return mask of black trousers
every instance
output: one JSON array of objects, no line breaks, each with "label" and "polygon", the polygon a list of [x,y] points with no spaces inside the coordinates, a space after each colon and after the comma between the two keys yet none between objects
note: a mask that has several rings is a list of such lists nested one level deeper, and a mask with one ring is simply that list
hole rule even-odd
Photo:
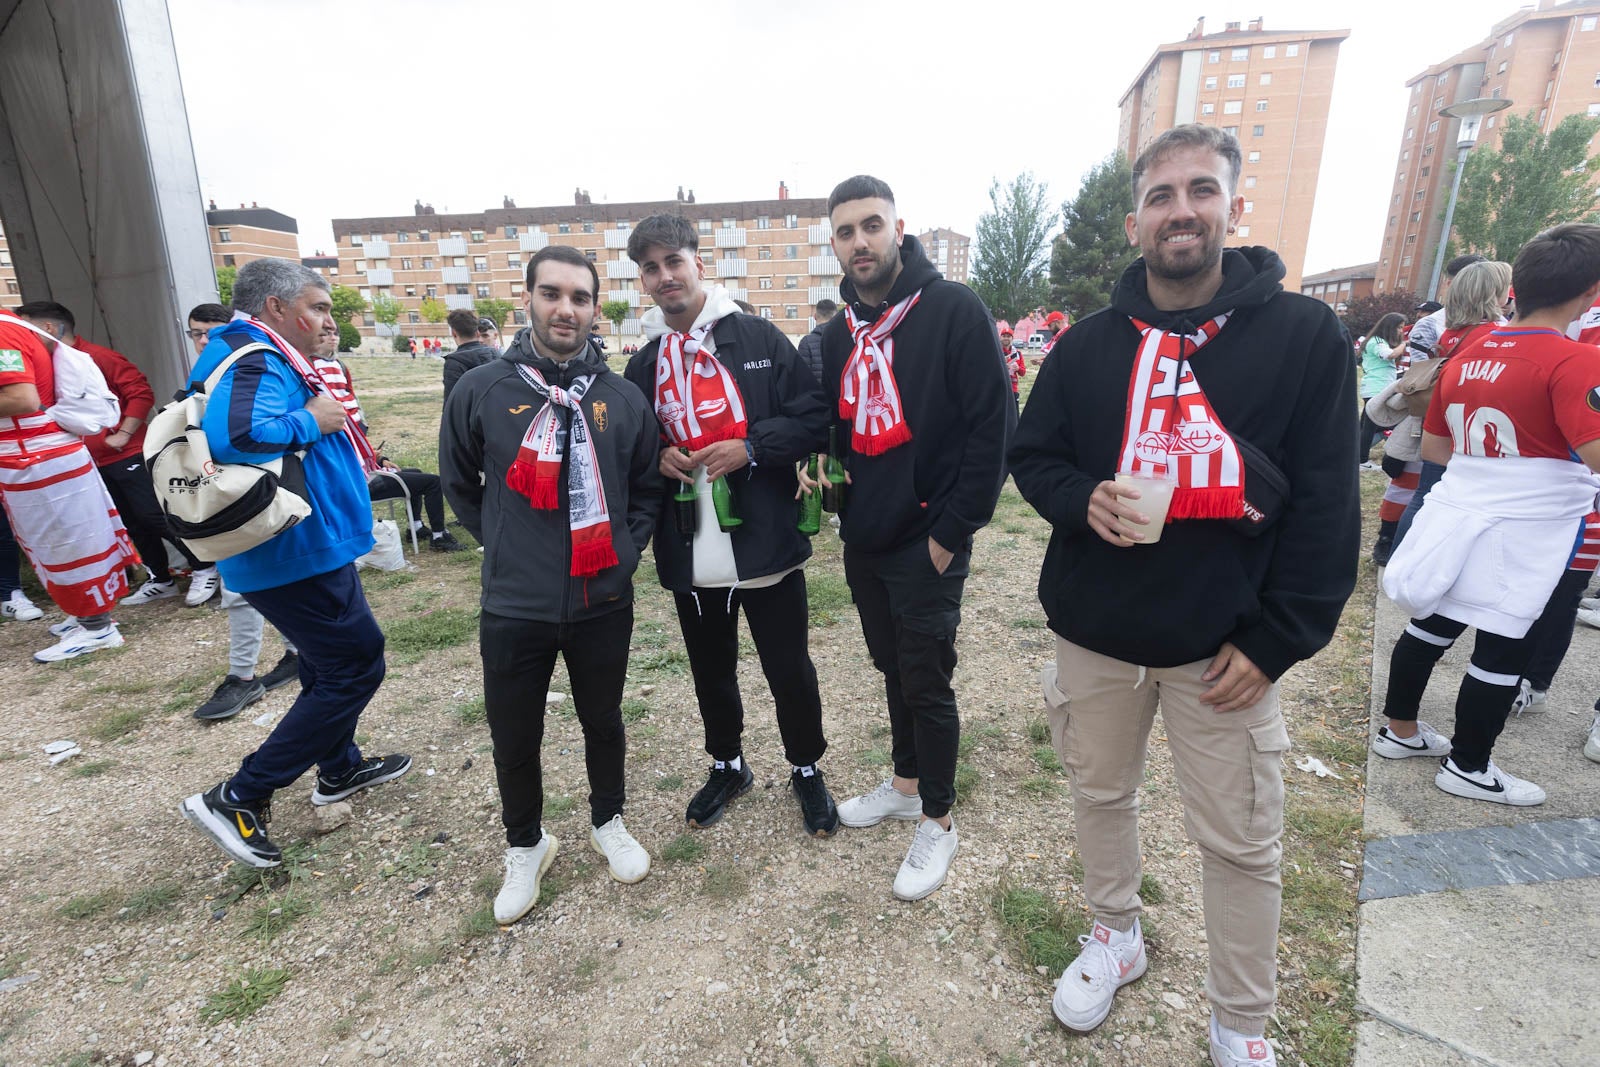
[{"label": "black trousers", "polygon": [[1383,430],[1366,414],[1365,405],[1365,399],[1362,400],[1363,406],[1360,416],[1358,432],[1358,463],[1370,462],[1370,450],[1375,441],[1383,436]]},{"label": "black trousers", "polygon": [[1549,689],[1569,647],[1573,635],[1577,608],[1593,575],[1593,571],[1569,569],[1564,573],[1540,617],[1526,635],[1532,651],[1522,675],[1534,690],[1544,691]]},{"label": "black trousers", "polygon": [[918,779],[924,815],[933,818],[945,817],[955,799],[954,785],[960,722],[951,680],[957,660],[955,641],[960,619],[961,598],[970,560],[970,545],[960,547],[943,575],[934,568],[925,538],[888,553],[866,553],[844,548],[845,576],[859,615],[868,651],[877,670],[884,675],[892,738],[894,771],[900,777]]},{"label": "black trousers", "polygon": [[97,467],[133,543],[153,580],[163,582],[172,580],[164,541],[170,539],[191,567],[196,570],[208,565],[201,562],[177,538],[169,538],[164,515],[155,495],[151,475],[142,456],[135,456]]},{"label": "black trousers", "polygon": [[391,476],[377,476],[369,479],[369,492],[373,501],[409,497],[413,516],[425,512],[429,526],[435,532],[445,531],[445,522],[441,481],[437,475],[410,468],[405,468],[395,472],[404,484],[404,492]]},{"label": "black trousers", "polygon": [[773,701],[787,761],[794,766],[807,766],[819,760],[826,750],[817,677],[808,649],[808,604],[803,570],[796,570],[774,586],[753,589],[696,589],[694,595],[677,593],[674,597],[704,726],[706,751],[713,759],[726,761],[741,755],[744,713],[737,674],[738,646],[738,613],[742,606]]},{"label": "black trousers", "polygon": [[[1512,638],[1478,629],[1469,667],[1458,691],[1451,759],[1463,771],[1480,772],[1487,768],[1495,741],[1503,729],[1534,647],[1528,637]],[[1415,720],[1433,667],[1468,625],[1436,614],[1423,619],[1411,620],[1392,653],[1383,715],[1394,720]]]},{"label": "black trousers", "polygon": [[625,733],[620,709],[634,617],[631,605],[599,617],[569,624],[544,623],[481,613],[480,645],[484,668],[484,695],[507,842],[511,847],[533,847],[540,841],[543,800],[541,749],[544,730],[545,701],[558,652],[564,657],[570,680],[571,696],[583,733],[592,825],[599,827],[624,810]]}]

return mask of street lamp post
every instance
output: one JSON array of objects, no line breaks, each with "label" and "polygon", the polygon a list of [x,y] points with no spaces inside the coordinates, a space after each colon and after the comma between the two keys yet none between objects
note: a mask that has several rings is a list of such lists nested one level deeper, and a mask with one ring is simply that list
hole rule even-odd
[{"label": "street lamp post", "polygon": [[1465,100],[1442,108],[1438,113],[1441,117],[1461,119],[1457,142],[1458,156],[1442,229],[1437,248],[1427,293],[1428,299],[1437,300],[1437,292],[1455,211],[1463,169],[1479,133],[1484,117],[1510,107],[1512,103],[1509,99],[1488,97]]}]

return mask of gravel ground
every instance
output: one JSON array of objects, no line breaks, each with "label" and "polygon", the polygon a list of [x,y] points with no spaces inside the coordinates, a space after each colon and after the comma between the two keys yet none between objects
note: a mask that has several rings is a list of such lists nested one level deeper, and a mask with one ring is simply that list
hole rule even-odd
[{"label": "gravel ground", "polygon": [[[1009,486],[994,523],[979,536],[965,602],[956,682],[966,738],[964,797],[955,812],[962,845],[945,888],[916,905],[894,901],[889,888],[912,831],[900,822],[820,840],[803,837],[764,683],[746,638],[747,753],[759,785],[714,828],[683,837],[682,809],[705,773],[700,726],[670,602],[643,566],[629,684],[628,825],[655,858],[649,879],[623,887],[588,846],[581,734],[567,704],[552,708],[546,734],[547,828],[562,842],[540,906],[518,926],[501,931],[485,909],[499,882],[502,845],[475,641],[479,555],[420,555],[409,572],[367,575],[369,595],[390,639],[390,673],[361,726],[369,752],[410,751],[417,767],[405,780],[354,798],[344,825],[323,825],[309,807],[310,776],[277,796],[273,834],[291,861],[266,879],[232,865],[175,813],[179,799],[226,776],[294,698],[287,687],[232,721],[204,726],[189,715],[225,673],[228,626],[222,612],[169,601],[117,613],[128,645],[58,666],[31,663],[49,621],[0,625],[0,755],[9,785],[0,809],[0,1063],[339,1064],[367,1061],[454,1064],[1203,1064],[1206,1008],[1197,857],[1184,835],[1165,745],[1154,743],[1144,799],[1146,866],[1162,902],[1149,907],[1150,975],[1121,992],[1110,1020],[1087,1038],[1062,1031],[1049,1012],[1050,983],[995,906],[1005,889],[1031,888],[1082,919],[1067,782],[1040,741],[1037,673],[1053,652],[1033,591],[1048,531]],[[825,529],[812,567],[812,650],[823,685],[830,750],[822,765],[837,799],[871,788],[887,774],[887,717],[842,579],[837,536]],[[1314,731],[1338,783],[1290,769],[1291,803],[1357,810],[1365,678],[1351,666],[1370,608],[1370,577],[1347,613],[1347,638],[1285,679],[1292,732]],[[368,357],[351,361],[372,423],[392,454],[431,464],[439,403],[436,364]],[[1333,879],[1350,907],[1319,918],[1321,938],[1348,950],[1330,987],[1307,975],[1287,923],[1278,1036],[1284,1063],[1349,1061],[1296,1049],[1317,1001],[1333,1003],[1338,1027],[1353,955],[1353,873]],[[81,742],[84,754],[52,767],[41,746],[62,738]],[[270,629],[262,669],[282,651]],[[1339,855],[1360,862],[1355,840]]]}]

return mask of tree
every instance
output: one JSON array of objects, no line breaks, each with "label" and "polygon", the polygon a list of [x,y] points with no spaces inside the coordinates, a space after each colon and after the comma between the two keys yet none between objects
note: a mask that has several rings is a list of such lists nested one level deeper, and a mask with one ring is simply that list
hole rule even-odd
[{"label": "tree", "polygon": [[1522,246],[1541,231],[1562,222],[1596,222],[1595,197],[1588,171],[1588,145],[1600,128],[1600,119],[1569,114],[1546,135],[1540,132],[1538,121],[1530,111],[1526,116],[1508,116],[1504,122],[1498,148],[1481,148],[1470,154],[1462,172],[1450,254],[1464,248],[1511,263]]},{"label": "tree", "polygon": [[368,304],[355,289],[340,285],[333,285],[330,291],[332,314],[338,324],[347,325],[356,314],[364,315],[368,309]]},{"label": "tree", "polygon": [[1391,312],[1401,313],[1409,322],[1422,298],[1416,293],[1402,288],[1348,300],[1345,310],[1340,317],[1353,341],[1366,335],[1381,317]]},{"label": "tree", "polygon": [[995,315],[1010,320],[1043,303],[1049,287],[1046,276],[1050,231],[1056,226],[1057,214],[1047,209],[1048,193],[1045,183],[1036,183],[1031,173],[1024,172],[1003,187],[997,177],[988,189],[992,209],[978,219],[971,287]]},{"label": "tree", "polygon": [[1076,319],[1107,306],[1114,284],[1138,255],[1138,249],[1127,240],[1124,221],[1131,205],[1131,168],[1122,153],[1116,153],[1093,168],[1083,181],[1075,197],[1063,205],[1063,233],[1055,240],[1050,265],[1050,302],[1067,310]]},{"label": "tree", "polygon": [[437,324],[444,321],[448,315],[449,309],[443,302],[434,297],[427,297],[422,302],[419,309],[422,320],[430,324]]},{"label": "tree", "polygon": [[628,301],[622,300],[608,300],[601,303],[601,314],[612,323],[614,336],[619,336],[622,323],[629,315],[632,308]]},{"label": "tree", "polygon": [[503,328],[507,316],[515,306],[509,301],[493,298],[482,298],[475,301],[475,310],[479,316],[489,318],[496,324],[497,328]]},{"label": "tree", "polygon": [[374,318],[378,323],[391,328],[395,328],[404,309],[402,304],[388,293],[380,292],[374,296],[371,302],[372,313]]},{"label": "tree", "polygon": [[337,349],[341,352],[351,352],[361,344],[361,336],[358,330],[347,321],[339,321],[338,326],[339,340]]},{"label": "tree", "polygon": [[216,269],[215,273],[220,302],[225,307],[230,307],[232,303],[232,290],[237,274],[237,267],[226,266]]}]

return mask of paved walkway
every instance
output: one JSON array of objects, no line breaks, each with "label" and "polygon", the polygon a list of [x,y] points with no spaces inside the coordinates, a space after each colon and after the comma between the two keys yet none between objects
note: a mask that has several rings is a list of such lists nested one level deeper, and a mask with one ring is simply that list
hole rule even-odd
[{"label": "paved walkway", "polygon": [[[1389,760],[1369,755],[1357,966],[1359,1003],[1367,1020],[1359,1026],[1355,1067],[1597,1067],[1600,1063],[1600,766],[1581,754],[1600,690],[1600,632],[1580,625],[1543,714],[1513,718],[1496,745],[1495,760],[1510,772],[1544,786],[1550,799],[1542,806],[1515,808],[1455,798],[1434,787],[1435,760]],[[1452,731],[1454,696],[1470,655],[1471,630],[1436,668],[1421,715],[1448,737]],[[1381,592],[1376,613],[1372,684],[1374,732],[1379,723],[1390,653],[1407,619]]]}]

